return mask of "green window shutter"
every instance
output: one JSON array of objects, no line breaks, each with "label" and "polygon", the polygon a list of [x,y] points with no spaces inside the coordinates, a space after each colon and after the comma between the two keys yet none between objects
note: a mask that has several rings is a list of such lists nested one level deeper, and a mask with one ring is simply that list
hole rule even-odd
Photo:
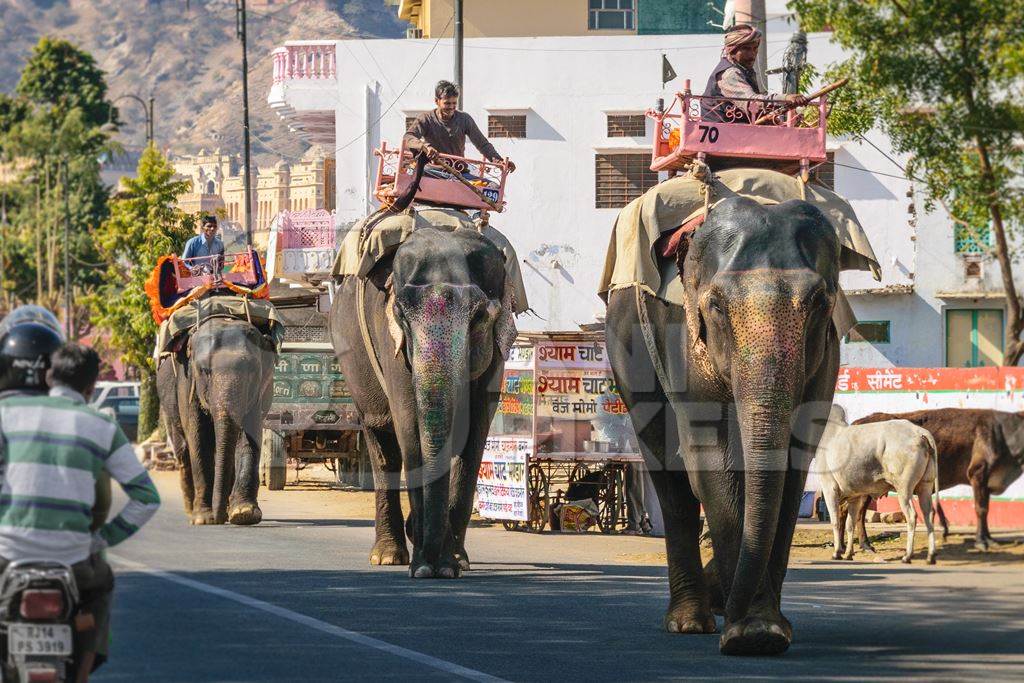
[{"label": "green window shutter", "polygon": [[676,34],[705,34],[714,33],[721,34],[721,29],[709,25],[709,21],[720,25],[723,19],[721,12],[724,8],[725,0],[714,0],[713,4],[718,12],[709,7],[709,0],[636,0],[638,13],[637,20],[637,33],[641,35]]}]

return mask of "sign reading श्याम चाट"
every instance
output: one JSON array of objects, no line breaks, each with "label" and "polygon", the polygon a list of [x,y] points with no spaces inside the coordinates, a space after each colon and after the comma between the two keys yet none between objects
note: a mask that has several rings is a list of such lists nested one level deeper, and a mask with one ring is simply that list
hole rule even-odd
[{"label": "sign reading \u0936\u094d\u092f\u093e\u092e \u091a\u093e\u091f", "polygon": [[531,438],[525,437],[495,436],[487,439],[478,476],[477,489],[477,508],[481,516],[486,518],[527,521],[528,517],[528,492],[526,471],[529,457],[532,453],[533,446]]}]

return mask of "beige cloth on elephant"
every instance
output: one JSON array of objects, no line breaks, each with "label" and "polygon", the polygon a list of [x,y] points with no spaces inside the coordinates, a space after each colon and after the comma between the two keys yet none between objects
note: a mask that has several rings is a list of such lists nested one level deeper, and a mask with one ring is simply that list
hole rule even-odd
[{"label": "beige cloth on elephant", "polygon": [[272,303],[264,299],[255,299],[232,295],[214,295],[199,299],[175,311],[158,329],[156,352],[157,357],[169,351],[173,341],[182,334],[187,332],[198,324],[200,320],[212,317],[231,317],[249,321],[264,333],[270,335],[278,349],[284,337],[284,325]]},{"label": "beige cloth on elephant", "polygon": [[357,275],[364,278],[379,260],[396,249],[415,229],[428,226],[446,230],[466,229],[478,231],[498,247],[505,256],[506,283],[511,284],[514,298],[513,312],[518,315],[530,309],[516,253],[507,238],[493,226],[485,225],[482,229],[466,214],[458,210],[439,208],[424,208],[384,218],[372,229],[361,252],[359,240],[363,225],[362,221],[355,224],[346,232],[338,252],[332,272],[334,276]]},{"label": "beige cloth on elephant", "polygon": [[[639,286],[652,295],[676,305],[683,305],[683,290],[674,259],[659,259],[654,250],[655,244],[662,234],[673,230],[702,214],[705,209],[704,183],[692,176],[681,176],[662,182],[623,208],[618,216],[612,233],[598,292],[607,301],[608,291]],[[709,210],[728,197],[745,196],[765,205],[778,204],[793,199],[805,199],[822,211],[834,228],[842,246],[840,264],[841,270],[868,270],[880,281],[880,266],[865,233],[849,203],[837,194],[817,185],[804,185],[799,178],[766,169],[739,168],[720,171],[714,175],[710,185]],[[856,324],[856,318],[841,290],[832,319],[841,338]]]}]

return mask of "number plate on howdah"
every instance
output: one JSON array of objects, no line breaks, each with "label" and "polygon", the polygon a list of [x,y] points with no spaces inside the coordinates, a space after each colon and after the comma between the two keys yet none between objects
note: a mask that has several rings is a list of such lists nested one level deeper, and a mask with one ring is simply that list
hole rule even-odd
[{"label": "number plate on howdah", "polygon": [[8,630],[8,650],[10,655],[44,655],[67,656],[72,654],[72,631],[70,625],[52,624],[33,624],[9,623],[5,625]]}]

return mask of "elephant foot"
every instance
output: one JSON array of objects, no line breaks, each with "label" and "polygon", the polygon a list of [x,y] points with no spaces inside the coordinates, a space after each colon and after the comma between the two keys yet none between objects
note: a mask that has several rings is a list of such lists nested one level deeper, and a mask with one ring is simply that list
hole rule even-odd
[{"label": "elephant foot", "polygon": [[212,525],[217,524],[214,513],[210,510],[200,510],[193,512],[190,521],[191,525]]},{"label": "elephant foot", "polygon": [[471,567],[469,559],[468,554],[463,548],[460,552],[456,553],[455,558],[461,571],[469,571]]},{"label": "elephant foot", "polygon": [[228,521],[234,525],[254,525],[259,523],[262,519],[262,513],[258,505],[254,503],[241,503],[230,510],[228,517]]},{"label": "elephant foot", "polygon": [[708,607],[700,606],[691,603],[678,605],[669,609],[664,618],[664,627],[669,633],[690,634],[705,634],[714,633],[718,630],[713,613]]},{"label": "elephant foot", "polygon": [[410,558],[409,553],[405,546],[390,540],[378,540],[371,551],[369,559],[370,565],[393,566],[403,566],[410,564]]},{"label": "elephant foot", "polygon": [[776,622],[759,617],[749,617],[727,625],[720,639],[720,652],[725,655],[742,656],[772,656],[781,654],[787,650],[791,642],[792,632],[785,621]]},{"label": "elephant foot", "polygon": [[461,577],[462,571],[459,563],[448,565],[443,565],[439,567],[435,573],[435,578],[448,579],[456,579]]},{"label": "elephant foot", "polygon": [[435,578],[435,570],[433,566],[425,563],[416,565],[414,564],[410,565],[410,577],[416,579]]}]

